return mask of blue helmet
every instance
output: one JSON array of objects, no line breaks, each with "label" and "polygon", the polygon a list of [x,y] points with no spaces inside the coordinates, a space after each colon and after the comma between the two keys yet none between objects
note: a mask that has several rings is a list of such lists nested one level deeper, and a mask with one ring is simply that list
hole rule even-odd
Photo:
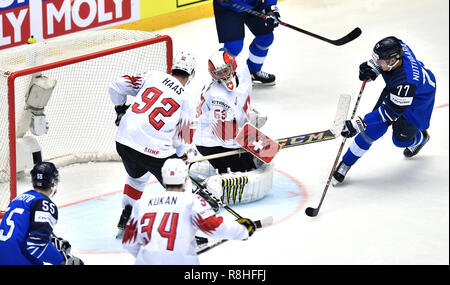
[{"label": "blue helmet", "polygon": [[35,165],[31,171],[32,184],[34,188],[47,189],[51,189],[56,188],[59,181],[59,175],[58,171],[53,163],[49,162],[40,162]]}]

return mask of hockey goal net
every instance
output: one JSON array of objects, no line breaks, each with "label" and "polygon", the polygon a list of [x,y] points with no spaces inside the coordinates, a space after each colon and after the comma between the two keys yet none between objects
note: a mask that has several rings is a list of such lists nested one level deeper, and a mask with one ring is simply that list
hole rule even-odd
[{"label": "hockey goal net", "polygon": [[136,74],[151,70],[169,71],[172,64],[172,42],[170,36],[163,36],[148,32],[124,30],[105,30],[84,32],[30,45],[23,46],[0,52],[0,218],[11,200],[17,196],[17,177],[28,173],[36,161],[53,161],[57,167],[81,162],[120,160],[115,150],[114,138],[116,130],[114,123],[116,115],[107,91],[110,83],[117,78],[126,74]]}]

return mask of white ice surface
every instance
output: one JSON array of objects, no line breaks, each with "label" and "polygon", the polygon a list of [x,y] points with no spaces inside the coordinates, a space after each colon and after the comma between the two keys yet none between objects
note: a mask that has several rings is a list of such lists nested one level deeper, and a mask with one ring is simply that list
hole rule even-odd
[{"label": "white ice surface", "polygon": [[[443,106],[434,110],[429,132],[431,139],[418,156],[411,159],[404,158],[401,150],[392,144],[391,131],[373,145],[369,151],[350,171],[344,184],[336,188],[330,187],[319,215],[313,219],[304,214],[304,207],[317,207],[342,139],[283,150],[275,158],[275,168],[285,172],[301,182],[307,195],[301,210],[273,225],[257,232],[248,241],[226,243],[201,255],[201,264],[293,264],[297,265],[340,264],[449,264],[449,113],[448,109],[449,1],[376,0],[357,1],[347,0],[285,0],[278,4],[283,21],[332,39],[341,37],[356,27],[362,28],[362,35],[352,42],[340,47],[333,46],[285,27],[278,27],[275,32],[275,42],[271,47],[263,70],[277,75],[277,86],[254,89],[252,103],[257,109],[267,114],[269,119],[262,130],[272,138],[280,138],[325,129],[331,126],[339,96],[344,93],[352,96],[351,112],[361,84],[358,78],[358,65],[370,58],[373,45],[383,37],[394,35],[406,42],[418,57],[437,76],[437,92],[435,106]],[[121,165],[113,163],[95,167],[90,164],[62,169],[63,180],[55,200],[61,206],[82,199],[122,190],[125,172]],[[207,59],[218,47],[214,18],[207,18],[157,32],[170,35],[174,43],[174,50],[187,49],[195,54],[198,66],[196,76],[191,84],[192,101],[196,102],[204,83],[208,80]],[[73,243],[75,253],[84,259],[87,264],[131,264],[133,259],[127,252],[112,252],[105,254],[78,251]],[[372,109],[384,85],[380,77],[376,82],[367,83],[357,114],[364,115]],[[247,29],[248,36],[238,62],[243,64],[248,54],[248,45],[253,38]],[[79,219],[91,219],[84,213],[79,213]],[[71,222],[60,219],[61,224]],[[344,152],[350,143],[348,139]]]}]

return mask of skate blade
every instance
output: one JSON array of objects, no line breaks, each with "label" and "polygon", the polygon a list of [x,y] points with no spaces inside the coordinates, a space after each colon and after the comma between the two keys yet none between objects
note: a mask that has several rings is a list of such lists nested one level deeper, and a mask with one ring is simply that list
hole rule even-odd
[{"label": "skate blade", "polygon": [[122,230],[119,229],[117,234],[116,235],[116,239],[123,239],[124,233],[126,231]]},{"label": "skate blade", "polygon": [[264,87],[277,85],[276,84],[275,80],[274,82],[267,83],[257,82],[256,82],[253,81],[252,83],[253,87]]},{"label": "skate blade", "polygon": [[342,182],[340,182],[333,177],[331,181],[332,186],[335,187],[339,187],[341,183]]}]

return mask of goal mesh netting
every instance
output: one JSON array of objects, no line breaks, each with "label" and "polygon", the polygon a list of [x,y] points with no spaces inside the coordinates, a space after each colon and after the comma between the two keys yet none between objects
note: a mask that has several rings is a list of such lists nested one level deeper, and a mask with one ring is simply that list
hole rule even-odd
[{"label": "goal mesh netting", "polygon": [[[108,93],[108,85],[120,76],[127,74],[136,74],[151,70],[169,71],[172,61],[172,42],[169,36],[161,36],[150,32],[123,30],[105,30],[84,32],[30,45],[10,49],[0,52],[0,200],[0,213],[5,210],[10,200],[16,196],[17,171],[29,172],[29,168],[25,170],[16,169],[16,140],[21,137],[34,137],[41,148],[42,160],[54,162],[58,167],[78,162],[119,160],[115,150],[114,138],[116,130],[114,123],[116,115]],[[29,89],[33,74],[40,74],[56,81],[56,85],[44,111],[49,128],[46,134],[35,137],[21,120],[25,107],[25,99]]]}]

